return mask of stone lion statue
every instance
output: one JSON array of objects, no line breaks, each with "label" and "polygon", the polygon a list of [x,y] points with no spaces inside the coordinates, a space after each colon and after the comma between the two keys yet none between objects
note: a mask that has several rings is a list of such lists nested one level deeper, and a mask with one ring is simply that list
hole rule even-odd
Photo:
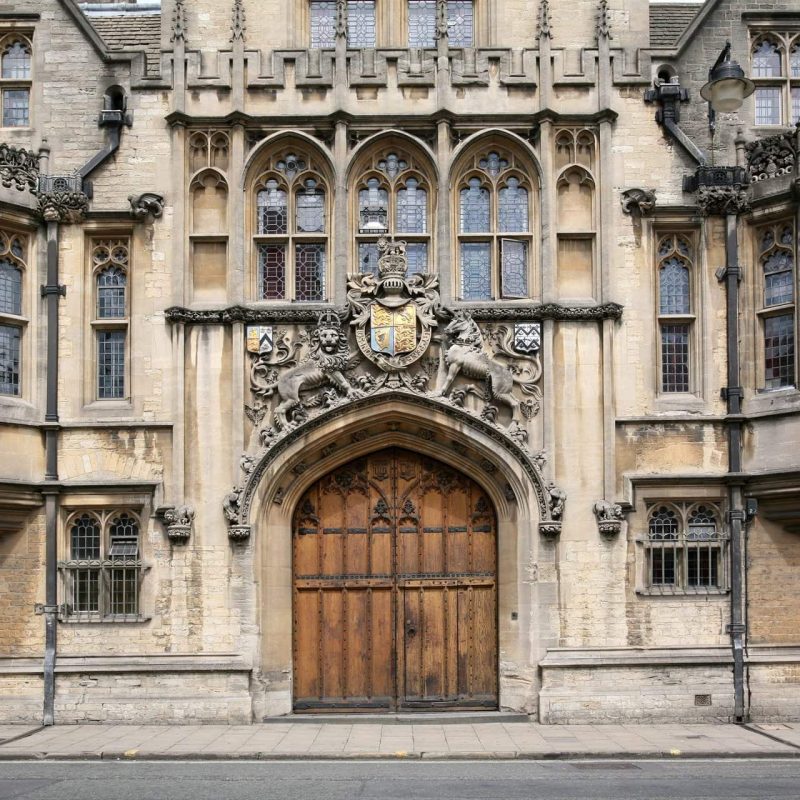
[{"label": "stone lion statue", "polygon": [[304,361],[288,369],[272,382],[254,386],[255,393],[264,397],[271,397],[276,391],[280,400],[274,412],[275,425],[282,431],[293,426],[288,415],[301,404],[300,396],[301,392],[319,388],[330,383],[335,389],[351,398],[357,393],[343,375],[350,359],[350,354],[346,331],[335,313],[328,311],[320,314],[317,325],[310,334],[310,353]]}]

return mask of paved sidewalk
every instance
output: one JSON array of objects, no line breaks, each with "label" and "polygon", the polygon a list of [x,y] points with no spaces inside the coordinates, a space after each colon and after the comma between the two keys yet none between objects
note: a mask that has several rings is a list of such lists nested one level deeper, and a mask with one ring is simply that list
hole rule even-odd
[{"label": "paved sidewalk", "polygon": [[493,759],[771,757],[800,758],[800,724],[781,724],[741,726],[727,724],[601,725],[568,725],[550,726],[524,722],[493,722],[426,724],[317,723],[288,721],[248,726],[198,725],[191,726],[87,725],[57,726],[39,730],[23,726],[0,726],[0,760],[31,759],[70,759],[74,760],[121,759],[329,759],[368,758]]}]

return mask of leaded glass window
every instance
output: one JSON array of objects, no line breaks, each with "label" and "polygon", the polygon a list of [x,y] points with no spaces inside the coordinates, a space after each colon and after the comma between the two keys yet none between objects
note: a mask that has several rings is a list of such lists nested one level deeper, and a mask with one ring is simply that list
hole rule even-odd
[{"label": "leaded glass window", "polygon": [[657,249],[658,305],[660,336],[660,391],[664,393],[685,393],[691,391],[691,349],[694,318],[692,311],[691,286],[691,271],[694,255],[694,245],[691,235],[669,234],[659,238]]},{"label": "leaded glass window", "polygon": [[126,317],[126,304],[125,299],[127,278],[125,272],[119,267],[111,266],[102,270],[97,277],[97,315],[98,319],[122,318]]},{"label": "leaded glass window", "polygon": [[327,274],[328,230],[328,194],[325,183],[311,154],[292,151],[278,151],[268,159],[265,172],[257,179],[255,187],[255,229],[253,242],[255,259],[255,293],[258,300],[316,302],[325,300]]},{"label": "leaded glass window", "polygon": [[311,48],[331,48],[335,46],[336,26],[336,0],[311,0],[309,7],[311,34]]},{"label": "leaded glass window", "polygon": [[20,342],[21,334],[20,327],[0,324],[0,394],[11,395],[15,396],[20,394]]},{"label": "leaded glass window", "polygon": [[451,47],[473,47],[474,14],[474,5],[473,0],[448,0],[447,4],[448,40]]},{"label": "leaded glass window", "polygon": [[140,524],[137,516],[132,511],[93,511],[77,513],[67,524],[68,543],[66,560],[59,562],[64,598],[64,617],[81,621],[110,621],[117,622],[140,620],[140,588],[143,571],[140,549]]},{"label": "leaded glass window", "polygon": [[18,37],[6,37],[0,44],[0,92],[2,96],[2,126],[7,127],[27,127],[30,123],[30,97],[32,50],[29,40]]},{"label": "leaded glass window", "polygon": [[728,541],[720,525],[720,514],[717,507],[707,502],[696,505],[685,503],[668,504],[658,504],[650,508],[648,516],[648,532],[645,544],[647,559],[645,579],[645,589],[660,592],[693,592],[723,589],[725,547]]},{"label": "leaded glass window", "polygon": [[383,149],[372,149],[366,152],[356,165],[354,172],[358,177],[355,183],[357,202],[357,230],[355,236],[355,249],[359,271],[378,275],[378,241],[383,237],[405,241],[408,274],[431,272],[433,266],[430,262],[431,202],[430,182],[425,173],[428,165],[412,151],[384,145]]},{"label": "leaded glass window", "polygon": [[461,182],[458,195],[458,224],[460,285],[463,300],[522,299],[530,296],[529,276],[533,241],[529,234],[531,230],[530,184],[514,155],[499,148],[476,152],[469,161],[467,172]]},{"label": "leaded glass window", "polygon": [[350,0],[347,4],[348,21],[347,26],[347,33],[348,45],[353,47],[368,48],[375,48],[375,33],[376,29],[375,14],[375,0]]},{"label": "leaded glass window", "polygon": [[787,220],[762,227],[756,230],[759,261],[762,269],[763,295],[761,316],[764,329],[764,389],[776,389],[795,385],[795,334],[794,325],[796,241],[794,221]]},{"label": "leaded glass window", "polygon": [[22,271],[16,264],[9,259],[0,259],[0,313],[16,315],[21,315],[22,291]]},{"label": "leaded glass window", "polygon": [[125,364],[126,332],[122,330],[102,330],[97,332],[97,397],[102,400],[109,399],[123,399],[125,395]]},{"label": "leaded glass window", "polygon": [[430,48],[436,46],[436,34],[437,0],[408,0],[408,46]]},{"label": "leaded glass window", "polygon": [[756,85],[755,96],[755,122],[756,126],[790,125],[800,120],[800,35],[796,32],[776,31],[755,39],[751,52],[751,77]]}]

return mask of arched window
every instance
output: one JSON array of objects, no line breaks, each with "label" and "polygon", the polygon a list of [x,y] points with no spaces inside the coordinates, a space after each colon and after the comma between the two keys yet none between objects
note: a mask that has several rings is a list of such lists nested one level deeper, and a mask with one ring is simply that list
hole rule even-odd
[{"label": "arched window", "polygon": [[378,242],[383,236],[407,241],[406,254],[409,274],[433,271],[431,242],[432,210],[429,170],[424,169],[424,161],[409,149],[387,145],[380,149],[371,149],[356,161],[353,172],[357,177],[355,184],[357,192],[355,251],[360,271],[377,274]]},{"label": "arched window", "polygon": [[133,621],[140,619],[140,585],[143,572],[140,549],[140,524],[138,516],[132,510],[116,511],[84,511],[76,513],[67,523],[67,560],[60,563],[67,618],[88,620]]},{"label": "arched window", "polygon": [[0,395],[8,395],[17,396],[21,394],[21,364],[23,335],[28,323],[25,313],[24,292],[24,277],[27,255],[27,237],[8,231],[0,231]]},{"label": "arched window", "polygon": [[508,149],[497,147],[478,151],[462,162],[461,176],[458,181],[457,224],[457,243],[460,293],[463,300],[516,299],[530,297],[532,254],[532,184],[528,166]]},{"label": "arched window", "polygon": [[708,502],[693,504],[684,503],[660,503],[651,507],[648,514],[648,521],[646,585],[648,589],[664,592],[691,592],[723,589],[724,572],[723,549],[726,543],[726,538],[721,528],[719,508]]},{"label": "arched window", "polygon": [[329,245],[329,194],[326,181],[314,157],[299,152],[282,151],[270,157],[266,169],[255,182],[253,238],[256,267],[256,297],[261,300],[323,301],[326,297]]},{"label": "arched window", "polygon": [[751,52],[751,77],[756,85],[755,98],[755,124],[759,126],[780,125],[791,125],[800,121],[800,36],[793,32],[784,32],[776,31],[759,37],[754,41]]},{"label": "arched window", "polygon": [[0,40],[0,90],[2,97],[3,127],[27,127],[30,123],[30,103],[32,48],[29,39],[16,35],[12,35]]},{"label": "arched window", "polygon": [[671,233],[658,239],[657,254],[657,264],[659,295],[658,302],[658,314],[660,333],[660,391],[665,393],[690,392],[691,379],[691,350],[694,319],[691,301],[691,269],[694,257],[692,240],[689,236]]},{"label": "arched window", "polygon": [[129,315],[128,300],[129,241],[125,239],[115,240],[93,240],[92,245],[92,261],[95,289],[95,319],[92,325],[94,331],[96,354],[96,400],[120,400],[126,397],[128,353],[128,321]]},{"label": "arched window", "polygon": [[763,352],[764,364],[764,389],[776,389],[795,385],[796,367],[794,311],[795,307],[795,267],[797,246],[793,221],[786,220],[759,228],[756,232],[759,262],[762,274],[762,308],[759,314],[763,324],[764,346]]}]

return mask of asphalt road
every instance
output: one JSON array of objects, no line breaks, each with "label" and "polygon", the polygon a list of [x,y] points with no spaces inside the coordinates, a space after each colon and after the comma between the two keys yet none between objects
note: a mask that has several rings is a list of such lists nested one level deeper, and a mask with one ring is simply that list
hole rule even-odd
[{"label": "asphalt road", "polygon": [[800,797],[800,760],[756,760],[677,761],[485,762],[296,762],[0,762],[0,800],[247,800],[457,800],[669,800],[676,798],[735,800],[739,798],[766,800]]}]

